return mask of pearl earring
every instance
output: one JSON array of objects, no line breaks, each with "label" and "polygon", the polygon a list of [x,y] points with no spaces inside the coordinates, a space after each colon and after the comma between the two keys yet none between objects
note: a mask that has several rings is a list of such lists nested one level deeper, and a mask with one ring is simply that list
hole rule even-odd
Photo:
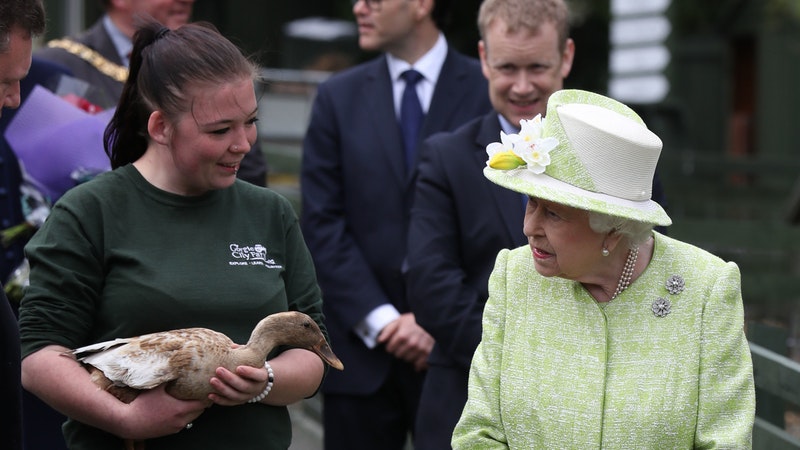
[{"label": "pearl earring", "polygon": [[610,253],[608,249],[604,247],[601,252],[603,254],[601,255],[605,257],[609,256]]}]

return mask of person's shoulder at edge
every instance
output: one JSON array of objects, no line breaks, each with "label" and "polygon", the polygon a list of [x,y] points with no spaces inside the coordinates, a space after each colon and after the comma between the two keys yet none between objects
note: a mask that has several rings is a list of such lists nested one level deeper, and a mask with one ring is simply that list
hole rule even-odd
[{"label": "person's shoulder at edge", "polygon": [[[356,78],[362,77],[366,74],[380,68],[380,64],[386,65],[386,57],[383,52],[369,59],[352,66],[333,73],[324,81],[320,84],[326,86],[349,82]],[[453,58],[471,66],[478,71],[475,73],[485,80],[480,70],[480,61],[476,58],[465,54],[449,46],[446,58]]]},{"label": "person's shoulder at edge", "polygon": [[333,73],[318,85],[321,88],[329,88],[334,89],[347,84],[351,83],[355,80],[362,78],[368,73],[375,70],[381,63],[385,64],[386,59],[384,55],[381,54],[371,59]]},{"label": "person's shoulder at edge", "polygon": [[[447,57],[462,60],[467,64],[471,65],[480,70],[481,65],[480,60],[476,57],[468,55],[452,47],[448,47]],[[482,71],[480,73],[481,77],[483,77]]]},{"label": "person's shoulder at edge", "polygon": [[227,188],[226,192],[236,193],[237,192],[247,198],[262,204],[261,202],[269,202],[269,204],[279,204],[285,207],[292,208],[290,200],[285,196],[269,187],[259,186],[241,179],[237,179],[233,187]]},{"label": "person's shoulder at edge", "polygon": [[670,260],[680,260],[684,258],[688,258],[695,262],[700,261],[707,265],[712,264],[718,266],[722,266],[727,265],[731,261],[726,261],[720,257],[702,248],[690,243],[663,234],[655,231],[656,248],[654,251],[654,257],[658,255]]},{"label": "person's shoulder at edge", "polygon": [[[80,56],[74,54],[61,47],[53,47],[48,44],[54,41],[68,40],[86,45],[87,40],[91,41],[90,37],[94,33],[98,32],[98,28],[102,29],[102,19],[99,19],[87,28],[73,34],[55,37],[43,43],[41,47],[34,49],[33,56],[49,60],[54,60],[59,62],[77,60],[83,60]],[[89,45],[90,49],[93,46]]]},{"label": "person's shoulder at edge", "polygon": [[435,132],[424,140],[425,144],[439,144],[452,139],[457,136],[467,133],[474,133],[476,124],[485,120],[485,115],[481,115],[473,118],[457,127],[456,129],[448,131],[447,130]]},{"label": "person's shoulder at edge", "polygon": [[481,128],[480,123],[487,119],[484,115],[471,119],[454,130],[450,131],[440,131],[433,134],[425,139],[420,149],[421,159],[430,154],[430,152],[435,152],[441,154],[467,154],[465,151],[469,152],[474,150],[471,147],[466,149],[459,146],[454,146],[452,142],[471,142],[477,139],[477,134]]},{"label": "person's shoulder at edge", "polygon": [[[106,196],[100,192],[118,192],[120,193],[129,192],[134,184],[130,174],[126,172],[130,169],[136,170],[132,168],[122,167],[118,169],[99,173],[89,180],[74,186],[65,191],[63,195],[59,198],[56,204],[64,202],[82,202],[95,197]],[[120,199],[113,199],[116,202]]]}]

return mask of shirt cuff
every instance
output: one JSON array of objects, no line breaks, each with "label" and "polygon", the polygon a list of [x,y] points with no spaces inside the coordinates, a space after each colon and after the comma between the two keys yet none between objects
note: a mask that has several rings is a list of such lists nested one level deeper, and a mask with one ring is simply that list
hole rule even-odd
[{"label": "shirt cuff", "polygon": [[394,306],[390,304],[384,304],[375,309],[367,315],[365,319],[358,323],[355,328],[356,333],[362,340],[368,348],[372,349],[377,346],[377,340],[378,336],[384,327],[395,320],[400,317],[400,314]]}]

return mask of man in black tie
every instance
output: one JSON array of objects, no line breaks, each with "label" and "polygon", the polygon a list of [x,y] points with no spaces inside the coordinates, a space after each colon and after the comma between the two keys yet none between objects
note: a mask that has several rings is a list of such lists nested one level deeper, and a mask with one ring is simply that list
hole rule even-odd
[{"label": "man in black tie", "polygon": [[[435,132],[455,129],[461,124],[490,110],[486,86],[477,61],[450,49],[441,31],[448,6],[445,0],[356,0],[352,6],[359,28],[359,44],[363,50],[384,52],[381,56],[331,77],[319,86],[304,144],[301,174],[303,232],[314,260],[323,296],[326,321],[332,344],[347,367],[343,373],[329,372],[322,388],[325,449],[401,450],[414,426],[418,399],[433,339],[419,326],[410,310],[401,268],[406,255],[406,233],[413,192],[417,143]],[[410,111],[402,107],[405,89],[410,97],[417,96],[416,120],[400,120]],[[421,75],[416,83],[405,80],[401,74],[412,68]]]}]

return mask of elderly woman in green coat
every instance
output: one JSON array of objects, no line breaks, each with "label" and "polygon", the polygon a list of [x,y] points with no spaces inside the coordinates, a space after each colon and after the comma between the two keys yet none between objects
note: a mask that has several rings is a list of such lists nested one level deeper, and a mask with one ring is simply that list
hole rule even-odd
[{"label": "elderly woman in green coat", "polygon": [[664,210],[650,199],[651,181],[663,144],[630,108],[607,97],[579,90],[562,90],[550,96],[546,117],[523,121],[519,134],[501,135],[501,141],[488,146],[489,159],[484,174],[491,182],[529,196],[523,227],[529,246],[499,252],[489,283],[489,298],[484,311],[482,340],[473,357],[469,381],[469,398],[452,438],[453,449],[635,449],[750,448],[755,406],[752,364],[743,325],[743,310],[738,267],[698,248],[652,231],[654,226],[672,224]]}]

